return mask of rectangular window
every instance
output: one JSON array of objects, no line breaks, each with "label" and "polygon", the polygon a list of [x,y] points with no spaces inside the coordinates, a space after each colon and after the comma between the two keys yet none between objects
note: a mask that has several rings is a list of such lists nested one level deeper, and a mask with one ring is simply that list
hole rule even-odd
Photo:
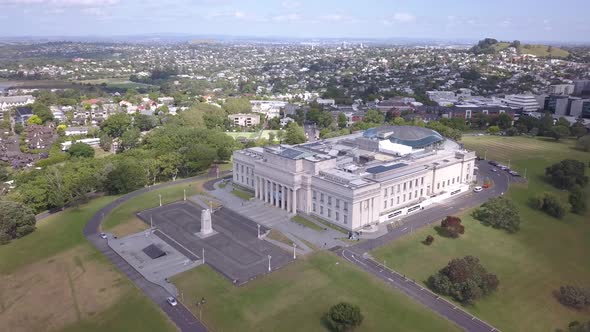
[{"label": "rectangular window", "polygon": [[461,182],[460,181],[460,177],[458,175],[457,179],[457,183]]},{"label": "rectangular window", "polygon": [[418,190],[416,190],[415,193],[414,197],[417,198],[418,198]]},{"label": "rectangular window", "polygon": [[336,211],[335,214],[335,220],[338,221],[339,221],[339,212]]},{"label": "rectangular window", "polygon": [[245,166],[241,165],[241,170],[242,174],[244,171],[244,167]]},{"label": "rectangular window", "polygon": [[320,206],[320,214],[323,215],[323,206]]},{"label": "rectangular window", "polygon": [[440,189],[440,183],[441,182],[437,183],[437,189]]},{"label": "rectangular window", "polygon": [[399,205],[400,203],[400,198],[398,195],[397,199],[397,203],[395,203]]},{"label": "rectangular window", "polygon": [[386,197],[388,196],[388,191],[386,188],[384,191],[384,195],[383,193],[384,197]]},{"label": "rectangular window", "polygon": [[392,197],[390,200],[390,206],[393,206],[394,204],[394,200]]},{"label": "rectangular window", "polygon": [[244,182],[244,178],[242,174],[241,179],[242,184]]},{"label": "rectangular window", "polygon": [[403,197],[403,202],[407,201],[406,200],[406,194],[404,194]]},{"label": "rectangular window", "polygon": [[317,193],[314,189],[314,191],[312,191],[313,195],[313,200],[316,200],[317,198]]},{"label": "rectangular window", "polygon": [[404,182],[403,186],[403,190],[406,191],[406,187],[407,183]]},{"label": "rectangular window", "polygon": [[320,202],[322,202],[323,204],[324,200],[324,195],[322,192],[320,195]]},{"label": "rectangular window", "polygon": [[344,202],[344,211],[348,211],[348,202]]},{"label": "rectangular window", "polygon": [[339,209],[340,207],[340,200],[338,199],[336,199],[336,209]]},{"label": "rectangular window", "polygon": [[387,207],[387,199],[386,201],[385,199],[383,208],[386,209]]},{"label": "rectangular window", "polygon": [[424,185],[424,177],[422,177],[421,180],[421,185]]},{"label": "rectangular window", "polygon": [[444,180],[442,183],[442,187],[444,188],[446,183]]},{"label": "rectangular window", "polygon": [[412,189],[413,183],[413,181],[409,181],[409,189]]},{"label": "rectangular window", "polygon": [[393,195],[394,193],[394,186],[390,187],[390,194]]},{"label": "rectangular window", "polygon": [[400,186],[398,183],[397,188],[397,193],[400,193]]},{"label": "rectangular window", "polygon": [[347,224],[347,215],[343,215],[343,223],[346,224]]},{"label": "rectangular window", "polygon": [[328,219],[329,218],[331,217],[331,209],[328,209],[327,212]]},{"label": "rectangular window", "polygon": [[333,204],[331,203],[332,201],[331,196],[328,196],[328,205],[329,205]]},{"label": "rectangular window", "polygon": [[411,200],[412,198],[412,192],[411,192],[407,195],[409,195],[408,200]]},{"label": "rectangular window", "polygon": [[315,212],[316,212],[316,203],[313,203],[312,206],[312,211]]},{"label": "rectangular window", "polygon": [[416,179],[415,182],[415,186],[418,186],[418,179]]},{"label": "rectangular window", "polygon": [[420,196],[423,196],[423,189],[420,189]]},{"label": "rectangular window", "polygon": [[455,178],[452,179],[452,184],[456,183],[455,182]]},{"label": "rectangular window", "polygon": [[447,180],[447,185],[450,185],[450,180],[451,179]]}]

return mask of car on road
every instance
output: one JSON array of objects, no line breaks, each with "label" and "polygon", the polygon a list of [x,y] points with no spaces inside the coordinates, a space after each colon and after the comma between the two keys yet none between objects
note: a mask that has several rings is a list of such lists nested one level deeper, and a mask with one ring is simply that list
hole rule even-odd
[{"label": "car on road", "polygon": [[107,234],[105,233],[100,233],[100,238],[105,239],[107,239]]},{"label": "car on road", "polygon": [[483,189],[486,189],[490,187],[490,184],[486,183],[485,182],[482,186]]},{"label": "car on road", "polygon": [[491,160],[487,163],[494,166],[496,166],[499,164],[495,161]]},{"label": "car on road", "polygon": [[496,172],[499,171],[495,168],[492,168],[491,170],[492,172]]},{"label": "car on road", "polygon": [[476,192],[480,192],[484,189],[480,186],[476,186],[478,187],[474,187],[473,191]]},{"label": "car on road", "polygon": [[168,297],[166,300],[170,306],[177,306],[178,302],[177,301],[174,297]]},{"label": "car on road", "polygon": [[518,177],[521,175],[517,172],[515,171],[509,171],[508,173],[513,176]]}]

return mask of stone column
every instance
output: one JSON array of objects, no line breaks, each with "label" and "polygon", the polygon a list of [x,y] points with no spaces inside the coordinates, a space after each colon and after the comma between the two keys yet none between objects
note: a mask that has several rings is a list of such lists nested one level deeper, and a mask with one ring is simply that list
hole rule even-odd
[{"label": "stone column", "polygon": [[258,199],[259,193],[258,182],[258,178],[256,175],[254,178],[254,186],[255,194],[255,198]]},{"label": "stone column", "polygon": [[285,210],[286,204],[286,187],[283,185],[281,185],[281,209],[284,210]]},{"label": "stone column", "polygon": [[290,187],[287,187],[286,192],[286,208],[287,212],[291,213],[292,206],[291,205],[292,200],[291,189]]},{"label": "stone column", "polygon": [[297,188],[294,188],[293,191],[293,197],[292,201],[293,213],[297,213]]}]

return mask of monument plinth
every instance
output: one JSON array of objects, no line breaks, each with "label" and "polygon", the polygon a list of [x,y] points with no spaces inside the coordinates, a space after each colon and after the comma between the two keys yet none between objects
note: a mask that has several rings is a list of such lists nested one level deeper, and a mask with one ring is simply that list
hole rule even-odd
[{"label": "monument plinth", "polygon": [[211,210],[207,209],[205,209],[201,211],[201,223],[200,232],[194,234],[201,238],[205,238],[215,234],[217,233],[214,229],[213,231],[212,225]]}]

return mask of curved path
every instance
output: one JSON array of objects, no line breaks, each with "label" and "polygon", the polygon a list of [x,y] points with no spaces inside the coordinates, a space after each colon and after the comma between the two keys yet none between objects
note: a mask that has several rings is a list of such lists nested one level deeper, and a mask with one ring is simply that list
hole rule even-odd
[{"label": "curved path", "polygon": [[491,172],[492,167],[484,161],[476,162],[479,169],[479,177],[485,177],[490,179],[494,182],[494,186],[479,193],[470,193],[454,199],[443,205],[437,205],[405,218],[403,226],[399,227],[376,239],[370,239],[353,246],[338,251],[339,256],[356,265],[392,286],[400,290],[413,299],[467,331],[480,332],[498,331],[496,328],[463,310],[459,306],[447,301],[416,282],[372,259],[368,252],[394,241],[415,230],[439,221],[448,215],[454,215],[465,209],[474,207],[487,201],[488,199],[502,195],[508,190],[509,184],[512,179],[510,175],[503,171]]},{"label": "curved path", "polygon": [[207,331],[207,329],[188,309],[185,305],[179,302],[177,306],[173,307],[166,302],[166,298],[172,295],[163,288],[147,280],[128,263],[109,247],[106,240],[100,238],[100,226],[104,217],[120,205],[135,197],[154,190],[184,183],[189,183],[196,180],[207,179],[207,175],[193,177],[160,184],[138,190],[127,194],[117,199],[101,209],[87,222],[83,231],[84,236],[138,287],[155,303],[161,308],[164,312],[176,325],[181,331],[186,332],[190,331],[201,332]]}]

